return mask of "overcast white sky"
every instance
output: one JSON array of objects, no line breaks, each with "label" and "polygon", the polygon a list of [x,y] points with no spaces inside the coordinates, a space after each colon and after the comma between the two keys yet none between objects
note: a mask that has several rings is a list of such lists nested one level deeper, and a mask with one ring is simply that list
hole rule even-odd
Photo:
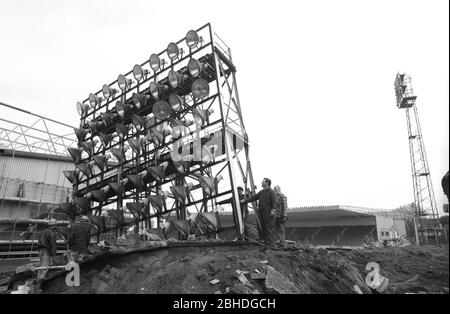
[{"label": "overcast white sky", "polygon": [[444,201],[440,180],[448,169],[449,153],[449,4],[448,0],[394,1],[242,1],[140,1],[0,0],[0,101],[74,125],[79,123],[75,103],[131,69],[134,64],[143,62],[151,53],[163,50],[169,42],[179,40],[190,29],[195,29],[209,22],[232,50],[244,118],[251,143],[251,158],[255,180],[270,177],[287,195],[290,206],[341,204],[385,208],[393,208],[413,201],[405,112],[396,108],[393,82],[398,71],[411,73],[418,100],[418,108],[437,201],[440,212]]}]

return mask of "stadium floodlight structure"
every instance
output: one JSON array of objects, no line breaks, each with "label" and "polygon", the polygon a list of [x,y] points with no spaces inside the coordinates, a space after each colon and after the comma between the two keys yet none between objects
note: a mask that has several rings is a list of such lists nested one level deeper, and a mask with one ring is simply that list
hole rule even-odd
[{"label": "stadium floodlight structure", "polygon": [[[417,96],[415,94],[413,89],[410,75],[405,73],[398,73],[395,80],[395,91],[398,109],[405,109],[407,124],[411,166],[414,196],[414,212],[413,216],[414,220],[416,237],[416,243],[419,244],[424,241],[428,244],[428,237],[435,236],[437,241],[437,233],[441,232],[442,228],[440,224],[431,177],[424,144],[416,103]],[[429,234],[432,229],[434,234]]]},{"label": "stadium floodlight structure", "polygon": [[[242,238],[244,229],[237,187],[241,185],[254,193],[254,185],[249,156],[248,137],[242,116],[235,74],[236,68],[232,60],[231,51],[213,31],[209,23],[196,30],[191,30],[181,40],[170,42],[166,49],[158,53],[152,53],[147,61],[135,65],[129,72],[120,75],[116,80],[77,104],[80,117],[80,124],[78,132],[79,148],[71,151],[82,175],[67,174],[73,185],[80,212],[92,211],[100,215],[106,211],[121,217],[134,217],[131,221],[116,218],[116,228],[121,229],[128,224],[147,227],[155,218],[159,225],[162,220],[173,222],[189,220],[192,215],[203,213],[217,214],[216,200],[232,197],[236,220],[235,228],[238,238]],[[201,233],[209,228],[199,228],[195,231]]]}]

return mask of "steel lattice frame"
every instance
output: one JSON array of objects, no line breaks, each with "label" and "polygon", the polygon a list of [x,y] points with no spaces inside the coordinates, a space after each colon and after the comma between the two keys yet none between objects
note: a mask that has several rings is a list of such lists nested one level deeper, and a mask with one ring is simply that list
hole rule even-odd
[{"label": "steel lattice frame", "polygon": [[[16,107],[0,102],[0,105],[4,108],[8,108],[26,115],[34,119],[30,125],[20,123],[0,117],[0,143],[8,149],[53,155],[68,156],[67,148],[73,146],[76,142],[75,134],[73,132],[73,127],[68,125]],[[55,133],[61,131],[65,134],[57,134]],[[55,125],[58,129],[58,131],[55,130]]]},{"label": "steel lattice frame", "polygon": [[[397,74],[395,85],[397,101],[397,105],[399,109],[405,109],[406,115],[409,145],[412,177],[414,194],[414,215],[418,225],[419,233],[425,233],[426,229],[430,229],[428,222],[430,222],[434,225],[434,229],[441,229],[437,209],[425,148],[417,110],[416,103],[417,96],[414,93],[410,76],[406,74]],[[425,239],[428,243],[428,236],[425,236]],[[417,236],[415,241],[420,242]],[[425,225],[426,220],[428,221]]]},{"label": "steel lattice frame", "polygon": [[[167,66],[153,72],[139,81],[135,81],[129,88],[113,96],[104,103],[100,103],[80,118],[80,130],[84,129],[83,135],[79,138],[78,149],[80,157],[73,156],[78,169],[83,168],[88,170],[87,174],[80,175],[83,171],[75,171],[73,180],[75,207],[75,216],[86,212],[96,215],[119,213],[134,219],[128,222],[117,220],[115,228],[119,229],[127,225],[147,225],[151,219],[170,221],[183,221],[190,215],[194,216],[215,210],[217,198],[232,197],[236,213],[235,228],[239,239],[243,235],[244,229],[237,190],[238,184],[247,187],[254,193],[254,186],[249,156],[248,136],[244,124],[239,100],[235,73],[236,69],[232,62],[230,49],[213,33],[210,23],[196,30],[201,39],[201,46],[192,49],[184,43],[184,38],[175,43],[187,53],[174,60]],[[164,137],[162,145],[148,137],[142,142],[143,137],[158,129],[166,128],[174,119],[185,121],[194,116],[193,111],[198,110],[215,110],[207,116],[200,129],[189,125],[181,138],[176,138],[172,132]],[[200,77],[208,81],[210,90],[209,95],[202,99],[193,98],[191,92],[192,83],[197,78],[187,75],[187,63],[190,58],[195,58],[205,65]],[[157,101],[167,99],[173,93],[185,98],[185,103],[179,111],[173,111],[169,118],[148,122],[152,118],[154,106]],[[207,163],[197,160],[181,163],[184,167],[184,171],[180,171],[180,162],[173,161],[171,154],[179,147],[180,143],[188,147],[193,156],[198,157],[206,154],[195,155],[200,142],[200,149],[207,148],[213,158]],[[173,88],[169,86],[165,93],[159,98],[152,97],[149,85],[152,81],[166,85],[168,81],[167,77],[169,70],[174,70],[183,75],[183,80],[180,86]],[[143,106],[136,106],[122,117],[118,117],[114,102],[120,101],[133,107],[133,92],[147,97]],[[118,159],[102,170],[95,166],[94,157],[104,157],[116,149],[124,154],[125,160]],[[133,125],[132,114],[146,119],[146,124],[139,129],[135,126],[122,138],[118,138],[117,124]],[[100,133],[114,135],[111,143],[95,142],[92,151],[88,152],[85,144],[99,138]],[[208,177],[214,180],[214,190],[208,194],[202,187],[201,177]],[[165,175],[161,178],[152,174],[151,167],[157,167],[167,161]],[[130,151],[125,149],[126,145],[132,139],[141,139],[142,147]],[[177,197],[177,192],[171,189],[175,186],[188,187],[185,199]],[[104,120],[105,114],[115,116],[114,120],[105,123],[99,128],[90,126],[97,125]],[[163,201],[164,205],[160,208],[147,200],[152,199],[158,201],[158,197]],[[147,61],[139,65],[144,69],[148,69],[151,64]],[[216,178],[220,175],[224,177],[224,184],[217,183]],[[167,50],[158,53],[159,58],[166,57]],[[113,88],[118,85],[118,80],[108,85]],[[124,77],[131,78],[134,72],[130,71]],[[98,91],[94,96],[101,97],[102,91]],[[172,191],[163,197],[162,191]],[[84,100],[83,104],[89,104],[89,98]],[[200,233],[208,233],[199,227]],[[223,231],[217,229],[213,232]]]}]

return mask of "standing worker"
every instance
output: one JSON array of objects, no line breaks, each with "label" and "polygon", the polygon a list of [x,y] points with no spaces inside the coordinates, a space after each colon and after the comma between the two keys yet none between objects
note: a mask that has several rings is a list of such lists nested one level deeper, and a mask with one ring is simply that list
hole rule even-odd
[{"label": "standing worker", "polygon": [[[56,242],[58,231],[56,225],[56,219],[50,219],[48,223],[48,228],[47,228],[41,232],[38,241],[39,255],[40,259],[40,263],[39,267],[47,267],[53,265],[53,260],[56,255],[57,247],[57,242]],[[43,279],[48,271],[48,269],[43,269],[38,271],[37,278],[39,279]]]},{"label": "standing worker", "polygon": [[256,194],[241,201],[241,204],[244,204],[258,200],[259,200],[259,207],[258,212],[260,219],[262,235],[264,242],[264,247],[263,251],[268,253],[272,249],[273,239],[273,230],[275,215],[277,209],[279,205],[276,194],[271,187],[271,180],[265,177],[262,182],[262,190]]},{"label": "standing worker", "polygon": [[87,253],[87,249],[89,245],[91,236],[91,227],[89,222],[89,218],[83,214],[80,218],[79,223],[74,223],[70,228],[68,240],[68,246],[69,260],[72,262],[77,262],[83,259],[84,255]]},{"label": "standing worker", "polygon": [[279,205],[277,209],[275,220],[275,232],[277,239],[278,240],[279,240],[282,247],[285,248],[285,225],[287,218],[287,208],[288,210],[287,202],[287,198],[281,191],[280,187],[277,185],[274,186],[274,190],[276,193],[278,198],[279,204]]}]

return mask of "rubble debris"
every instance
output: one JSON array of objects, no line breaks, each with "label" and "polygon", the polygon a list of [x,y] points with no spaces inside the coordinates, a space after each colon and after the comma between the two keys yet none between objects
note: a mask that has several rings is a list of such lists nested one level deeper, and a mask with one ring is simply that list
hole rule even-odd
[{"label": "rubble debris", "polygon": [[275,270],[272,266],[267,265],[266,271],[267,271],[266,275],[265,286],[268,293],[289,294],[293,294],[300,293],[299,289],[290,281],[288,277]]},{"label": "rubble debris", "polygon": [[5,277],[1,279],[0,280],[0,286],[9,284],[9,283],[11,279],[11,277]]},{"label": "rubble debris", "polygon": [[237,279],[243,284],[251,288],[253,288],[253,286],[248,280],[245,275],[243,271],[239,270],[236,270],[234,274]]},{"label": "rubble debris", "polygon": [[358,294],[363,294],[363,293],[359,287],[358,285],[354,285],[353,287],[354,291]]},{"label": "rubble debris", "polygon": [[230,293],[235,294],[260,294],[260,293],[257,289],[253,289],[241,283],[237,283],[230,289]]},{"label": "rubble debris", "polygon": [[251,275],[251,279],[256,280],[265,280],[266,276],[266,274],[262,273],[252,273]]}]

